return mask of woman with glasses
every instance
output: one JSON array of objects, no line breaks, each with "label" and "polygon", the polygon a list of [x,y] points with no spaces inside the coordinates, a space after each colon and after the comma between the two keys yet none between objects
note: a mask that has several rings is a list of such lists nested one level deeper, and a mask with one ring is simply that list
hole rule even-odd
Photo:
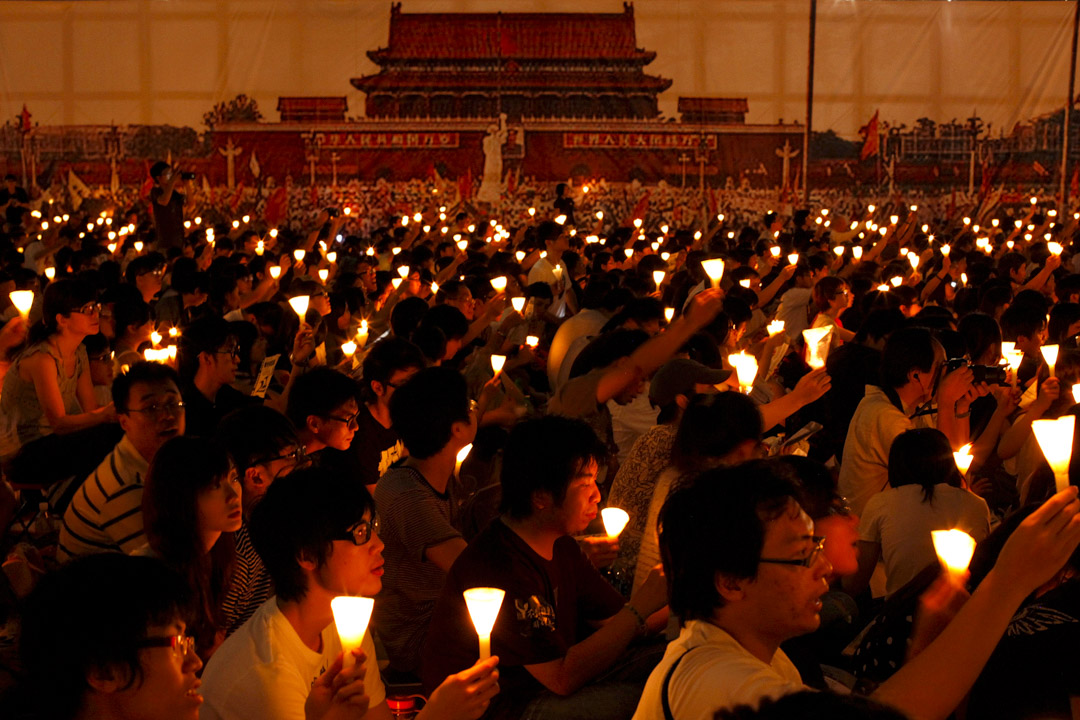
[{"label": "woman with glasses", "polygon": [[45,576],[28,599],[21,620],[21,684],[12,698],[0,698],[5,718],[50,718],[54,720],[81,718],[144,718],[158,720],[197,720],[203,700],[198,691],[201,663],[186,632],[189,593],[182,580],[155,559],[106,553],[81,558]]},{"label": "woman with glasses", "polygon": [[115,443],[115,432],[104,431],[114,439],[105,445],[101,432],[88,432],[115,421],[116,414],[112,405],[99,406],[94,394],[86,350],[82,344],[85,337],[99,333],[99,307],[93,287],[81,280],[61,279],[47,285],[44,295],[41,320],[30,329],[26,348],[19,354],[5,377],[0,405],[0,458],[7,464],[19,453],[18,467],[10,466],[11,472],[50,482],[74,475],[85,475]]}]

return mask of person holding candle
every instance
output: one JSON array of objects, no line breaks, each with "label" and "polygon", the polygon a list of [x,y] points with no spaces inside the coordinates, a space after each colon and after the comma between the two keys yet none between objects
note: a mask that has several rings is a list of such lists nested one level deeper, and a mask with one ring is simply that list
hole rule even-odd
[{"label": "person holding candle", "polygon": [[470,402],[464,378],[454,370],[433,367],[419,371],[393,393],[390,403],[391,423],[403,442],[408,455],[379,479],[374,498],[380,510],[385,553],[389,566],[372,620],[384,641],[392,672],[413,673],[419,668],[421,650],[435,604],[449,570],[467,544],[452,522],[458,504],[451,484],[458,452],[475,440],[478,417]]},{"label": "person holding candle", "polygon": [[130,366],[144,358],[141,352],[142,346],[150,347],[151,333],[155,330],[150,307],[136,293],[132,293],[128,287],[120,286],[120,296],[116,298],[114,313],[116,335],[112,346],[114,369],[119,372],[124,365]]},{"label": "person holding candle", "polygon": [[45,576],[28,599],[21,616],[20,658],[21,662],[20,683],[13,696],[4,700],[5,717],[74,720],[81,718],[151,718],[155,720],[198,720],[202,702],[197,675],[202,666],[185,623],[191,612],[191,595],[184,582],[157,559],[106,554],[82,558]]},{"label": "person holding candle", "polygon": [[1014,300],[1001,316],[1000,323],[1003,340],[1015,342],[1015,350],[1023,353],[1024,359],[1016,373],[1018,383],[1022,389],[1027,389],[1033,379],[1038,377],[1043,360],[1040,349],[1047,339],[1047,326],[1045,305],[1025,302],[1021,298],[1019,302]]},{"label": "person holding candle", "polygon": [[844,343],[854,339],[855,333],[844,328],[840,318],[840,314],[852,306],[853,298],[850,288],[845,281],[835,276],[828,276],[816,282],[812,290],[813,305],[817,310],[810,328],[829,327],[833,328],[831,344],[831,349],[836,349]]},{"label": "person holding candle", "polygon": [[990,514],[986,501],[967,489],[962,473],[957,469],[952,448],[944,434],[932,427],[905,431],[893,442],[889,457],[889,488],[871,497],[865,506],[859,525],[859,571],[845,580],[845,587],[852,596],[858,595],[866,587],[880,559],[884,564],[887,597],[903,587],[936,559],[930,533],[934,530],[962,529],[979,542],[990,533]]},{"label": "person holding candle", "polygon": [[[593,432],[581,421],[558,417],[539,417],[513,427],[503,453],[501,515],[473,539],[451,568],[435,609],[422,656],[421,679],[428,689],[477,661],[479,647],[462,592],[473,587],[494,587],[505,590],[505,597],[491,636],[491,652],[500,657],[502,690],[488,718],[556,718],[561,717],[626,718],[636,702],[644,677],[655,660],[658,647],[648,643],[631,649],[631,642],[648,629],[659,630],[665,619],[659,616],[646,621],[666,604],[665,580],[658,568],[627,603],[592,566],[572,536],[583,531],[598,516],[600,494],[596,484],[597,470],[606,453]],[[581,630],[586,624],[598,629],[586,636]]]},{"label": "person holding candle", "polygon": [[810,255],[797,265],[792,278],[793,286],[782,294],[775,318],[785,322],[785,332],[791,340],[800,336],[802,331],[809,328],[812,318],[810,314],[810,305],[812,298],[812,291],[817,282],[828,275],[828,260],[818,255]]},{"label": "person holding candle", "polygon": [[[340,595],[375,597],[381,591],[384,566],[378,520],[371,497],[361,485],[314,467],[276,479],[252,513],[252,538],[273,579],[276,593],[237,631],[226,640],[211,659],[203,674],[201,720],[226,720],[257,717],[272,720],[303,717],[313,720],[362,717],[368,720],[390,720],[370,629],[354,654],[355,664],[345,671],[341,641],[332,617],[331,600]],[[477,720],[498,690],[497,656],[451,677],[433,692],[417,720]]]},{"label": "person holding candle", "polygon": [[251,404],[258,403],[260,399],[250,397],[232,387],[240,362],[240,348],[238,340],[229,322],[216,317],[204,317],[188,326],[179,337],[177,364],[182,383],[182,392],[187,411],[189,436],[211,436],[219,420],[233,410]]},{"label": "person holding candle", "polygon": [[160,363],[138,362],[113,381],[112,397],[124,435],[96,469],[81,484],[64,514],[57,555],[61,561],[99,552],[116,552],[131,553],[139,550],[146,544],[141,508],[144,480],[151,462],[162,445],[170,439],[185,434],[185,411],[175,371]]},{"label": "person holding candle", "polygon": [[528,286],[538,282],[544,282],[550,287],[554,298],[552,313],[557,317],[564,317],[567,313],[567,295],[569,288],[569,279],[556,272],[563,254],[570,250],[570,237],[565,226],[549,220],[540,223],[536,229],[536,237],[546,250],[546,256],[538,259],[529,270],[527,281]]},{"label": "person holding candle", "polygon": [[182,577],[193,591],[195,608],[189,627],[199,656],[206,662],[225,637],[226,621],[223,604],[230,585],[235,563],[235,535],[242,523],[241,485],[235,468],[223,448],[208,439],[177,437],[166,442],[155,456],[148,473],[142,500],[143,519],[149,554],[162,560]]}]

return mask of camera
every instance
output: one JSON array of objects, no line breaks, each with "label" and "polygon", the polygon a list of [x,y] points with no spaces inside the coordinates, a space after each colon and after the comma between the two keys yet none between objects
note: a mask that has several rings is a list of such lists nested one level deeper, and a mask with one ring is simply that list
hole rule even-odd
[{"label": "camera", "polygon": [[973,374],[973,383],[985,383],[991,385],[1008,385],[1006,367],[989,365],[976,365],[968,364],[967,360],[963,358],[954,358],[947,361],[947,365],[946,372],[951,372],[961,367],[969,367]]},{"label": "camera", "polygon": [[181,172],[181,179],[187,181],[196,179],[196,174],[193,172]]},{"label": "camera", "polygon": [[339,212],[338,208],[334,207],[326,208],[327,217],[333,218],[338,216]]}]

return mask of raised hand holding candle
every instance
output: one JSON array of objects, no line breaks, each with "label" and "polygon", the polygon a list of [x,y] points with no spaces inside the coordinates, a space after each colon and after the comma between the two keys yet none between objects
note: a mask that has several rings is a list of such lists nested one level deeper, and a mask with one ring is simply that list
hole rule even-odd
[{"label": "raised hand holding candle", "polygon": [[621,533],[629,521],[629,516],[627,512],[619,508],[610,507],[601,510],[601,516],[605,531],[609,539],[616,539]]},{"label": "raised hand holding candle", "polygon": [[294,250],[293,255],[297,262],[302,262],[306,254],[306,251],[302,249]]},{"label": "raised hand holding candle", "polygon": [[952,530],[937,530],[931,532],[933,544],[939,559],[952,581],[957,584],[961,583],[964,574],[968,569],[975,547],[975,540],[963,530],[954,529]]},{"label": "raised hand holding candle", "polygon": [[710,279],[713,288],[719,288],[719,284],[724,272],[724,260],[719,258],[701,261],[702,268]]},{"label": "raised hand holding candle", "polygon": [[769,337],[772,337],[784,331],[785,327],[785,321],[781,320],[774,320],[768,324],[767,329]]},{"label": "raised hand holding candle", "polygon": [[1059,351],[1059,346],[1055,344],[1056,345],[1045,345],[1040,348],[1042,354],[1049,368],[1049,377],[1055,377],[1055,367]]},{"label": "raised hand holding candle", "polygon": [[31,290],[17,290],[9,293],[9,297],[12,303],[23,318],[27,320],[34,298],[34,292]]},{"label": "raised hand holding candle", "polygon": [[503,589],[480,587],[465,590],[463,594],[470,615],[479,638],[479,657],[481,661],[490,657],[490,639],[492,630],[498,616],[505,594]]},{"label": "raised hand holding candle", "polygon": [[1076,416],[1069,414],[1054,420],[1036,420],[1032,422],[1032,430],[1041,449],[1052,469],[1055,477],[1056,490],[1060,492],[1070,485],[1069,473],[1074,437]]},{"label": "raised hand holding candle", "polygon": [[341,643],[344,656],[343,669],[347,669],[355,665],[353,650],[360,648],[369,623],[373,608],[374,600],[370,598],[346,596],[341,596],[331,599],[331,607],[334,617],[335,624]]},{"label": "raised hand holding candle", "polygon": [[301,296],[297,296],[289,299],[288,302],[302,321],[303,321],[309,306],[310,296],[305,295]]},{"label": "raised hand holding candle", "polygon": [[658,270],[653,272],[653,276],[654,282],[659,289],[666,275],[666,271]]},{"label": "raised hand holding candle", "polygon": [[958,451],[953,453],[955,462],[962,475],[966,475],[972,463],[973,459],[971,452],[972,445],[970,443],[965,445]]}]

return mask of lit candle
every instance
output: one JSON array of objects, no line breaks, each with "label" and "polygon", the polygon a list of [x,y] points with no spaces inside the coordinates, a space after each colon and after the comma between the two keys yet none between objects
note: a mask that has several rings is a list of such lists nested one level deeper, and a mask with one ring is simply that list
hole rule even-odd
[{"label": "lit candle", "polygon": [[605,531],[609,539],[616,539],[621,533],[629,521],[629,516],[627,512],[619,508],[611,507],[601,510],[601,516]]},{"label": "lit candle", "polygon": [[309,306],[310,296],[303,295],[290,298],[288,301],[291,306],[302,321],[303,321]]},{"label": "lit candle", "polygon": [[524,251],[519,250],[515,252],[515,257],[518,263],[522,262],[525,258],[526,254]]},{"label": "lit candle", "polygon": [[366,319],[362,319],[358,331],[358,344],[360,348],[364,347],[368,339],[369,333],[368,323]]},{"label": "lit candle", "polygon": [[174,326],[175,327],[170,327],[168,333],[171,338],[175,338],[179,336],[180,332],[178,328]]},{"label": "lit candle", "polygon": [[770,253],[773,258],[778,258],[781,253],[781,248],[778,246],[770,246]]},{"label": "lit candle", "polygon": [[490,657],[490,637],[505,595],[505,591],[500,589],[480,587],[468,589],[463,592],[468,610],[479,638],[479,657],[481,661]]},{"label": "lit candle", "polygon": [[931,531],[932,539],[937,554],[950,579],[956,584],[961,584],[963,576],[969,566],[975,547],[975,540],[961,529]]},{"label": "lit candle", "polygon": [[437,294],[439,290],[439,286],[437,282],[433,281],[430,286],[431,291],[432,295],[436,295]]},{"label": "lit candle", "polygon": [[392,278],[391,281],[392,286],[395,290],[399,288],[403,281],[399,276],[398,278]]},{"label": "lit candle", "polygon": [[[344,655],[343,669],[351,668],[356,663],[352,651],[360,648],[369,623],[373,608],[374,600],[370,598],[345,596],[339,596],[331,600],[331,607],[334,617],[335,624],[341,643]],[[374,662],[376,658],[369,658],[368,661]]]},{"label": "lit candle", "polygon": [[917,269],[919,262],[919,257],[913,252],[908,254],[908,259],[913,269]]},{"label": "lit candle", "polygon": [[47,279],[51,281],[55,278],[56,268],[49,266],[51,267],[46,267],[44,273]]},{"label": "lit candle", "polygon": [[962,475],[966,475],[972,463],[973,459],[971,452],[972,445],[970,443],[965,445],[958,451],[953,453],[955,462]]},{"label": "lit candle", "polygon": [[855,260],[860,260],[863,254],[863,248],[860,246],[854,246],[852,252]]},{"label": "lit candle", "polygon": [[1058,359],[1059,346],[1055,344],[1056,345],[1045,345],[1040,348],[1043,356],[1049,368],[1049,377],[1055,377],[1055,368],[1057,357]]},{"label": "lit candle", "polygon": [[802,332],[808,351],[807,361],[812,369],[819,369],[825,366],[832,330],[831,325],[826,327],[806,329]]},{"label": "lit candle", "polygon": [[725,264],[723,259],[719,258],[701,261],[702,268],[710,279],[713,288],[718,288],[723,275]]},{"label": "lit candle", "polygon": [[306,251],[302,249],[296,249],[293,253],[294,257],[297,262],[302,262],[306,254]]},{"label": "lit candle", "polygon": [[329,275],[329,269],[323,268],[318,270],[318,276],[321,282],[325,283],[328,279]]},{"label": "lit candle", "polygon": [[1072,385],[1072,392],[1074,403],[1080,403],[1080,383]]},{"label": "lit candle", "polygon": [[1057,256],[1061,255],[1063,251],[1063,247],[1060,243],[1054,242],[1048,242],[1047,246],[1049,250],[1053,255]]},{"label": "lit candle", "polygon": [[626,259],[630,259],[635,251],[631,248],[626,248],[625,247],[624,252]]},{"label": "lit candle", "polygon": [[833,248],[833,252],[839,257],[843,255],[845,251],[845,250],[844,246],[837,246]]},{"label": "lit candle", "polygon": [[279,265],[274,265],[269,268],[269,272],[272,279],[277,279],[280,277],[282,269]]},{"label": "lit candle", "polygon": [[891,215],[890,218],[890,224],[895,226],[898,222],[899,218],[897,215]]},{"label": "lit candle", "polygon": [[890,282],[893,287],[899,287],[903,283],[903,279],[899,276],[894,276],[896,277],[891,278]]},{"label": "lit candle", "polygon": [[358,347],[356,342],[351,341],[347,341],[341,345],[341,349],[345,356],[351,358],[355,353]]},{"label": "lit candle", "polygon": [[653,272],[653,276],[654,282],[659,289],[666,275],[665,271],[659,270]]},{"label": "lit candle", "polygon": [[531,348],[536,348],[539,343],[539,337],[532,335],[526,336],[526,345]]},{"label": "lit candle", "polygon": [[633,224],[635,228],[640,229],[643,223],[642,219],[640,218],[635,218],[633,222]]},{"label": "lit candle", "polygon": [[473,447],[471,442],[460,449],[456,456],[456,461],[454,475],[459,476],[463,463],[470,453]]},{"label": "lit candle", "polygon": [[770,322],[767,327],[767,331],[770,338],[784,331],[785,327],[785,321],[780,319]]},{"label": "lit candle", "polygon": [[735,369],[740,388],[744,393],[748,394],[752,391],[758,368],[756,357],[746,354],[744,351],[737,354],[728,355],[728,361]]},{"label": "lit candle", "polygon": [[951,246],[947,244],[941,246],[941,253],[944,257],[948,257],[951,251]]},{"label": "lit candle", "polygon": [[506,362],[506,355],[493,354],[491,357],[491,365],[496,377],[500,373]]},{"label": "lit candle", "polygon": [[12,303],[23,318],[27,320],[34,298],[34,292],[31,290],[17,290],[9,293],[9,297]]},{"label": "lit candle", "polygon": [[1070,483],[1069,478],[1069,468],[1073,446],[1076,415],[1068,414],[1054,420],[1036,420],[1032,422],[1032,429],[1035,435],[1036,439],[1054,474],[1056,487],[1059,492],[1067,488]]},{"label": "lit candle", "polygon": [[507,284],[507,278],[504,276],[498,276],[490,280],[490,283],[493,289],[497,292],[502,292],[506,290]]},{"label": "lit candle", "polygon": [[567,215],[560,214],[553,220],[560,225],[564,225],[567,219]]},{"label": "lit candle", "polygon": [[603,211],[597,211],[595,215],[598,221],[602,221],[604,216],[604,215]]},{"label": "lit candle", "polygon": [[150,337],[152,344],[155,348],[158,347],[162,339],[162,335],[155,331],[151,331]]},{"label": "lit candle", "polygon": [[529,207],[528,212],[529,216],[531,217],[535,216],[537,210],[533,207]]},{"label": "lit candle", "polygon": [[511,299],[511,304],[514,310],[518,313],[522,313],[524,306],[526,302],[526,297],[518,296]]},{"label": "lit candle", "polygon": [[144,247],[144,243],[141,241],[136,241],[134,244],[134,248],[137,253],[142,252],[142,251]]},{"label": "lit candle", "polygon": [[738,282],[741,287],[749,289],[751,284],[751,280],[749,279],[743,279]]},{"label": "lit candle", "polygon": [[410,270],[409,266],[402,265],[397,267],[397,272],[401,279],[408,277]]},{"label": "lit candle", "polygon": [[336,263],[337,253],[332,251],[328,253],[327,252],[326,257],[327,261],[332,264]]},{"label": "lit candle", "polygon": [[673,319],[676,310],[672,307],[666,307],[664,311],[664,315],[667,322],[671,323]]}]

